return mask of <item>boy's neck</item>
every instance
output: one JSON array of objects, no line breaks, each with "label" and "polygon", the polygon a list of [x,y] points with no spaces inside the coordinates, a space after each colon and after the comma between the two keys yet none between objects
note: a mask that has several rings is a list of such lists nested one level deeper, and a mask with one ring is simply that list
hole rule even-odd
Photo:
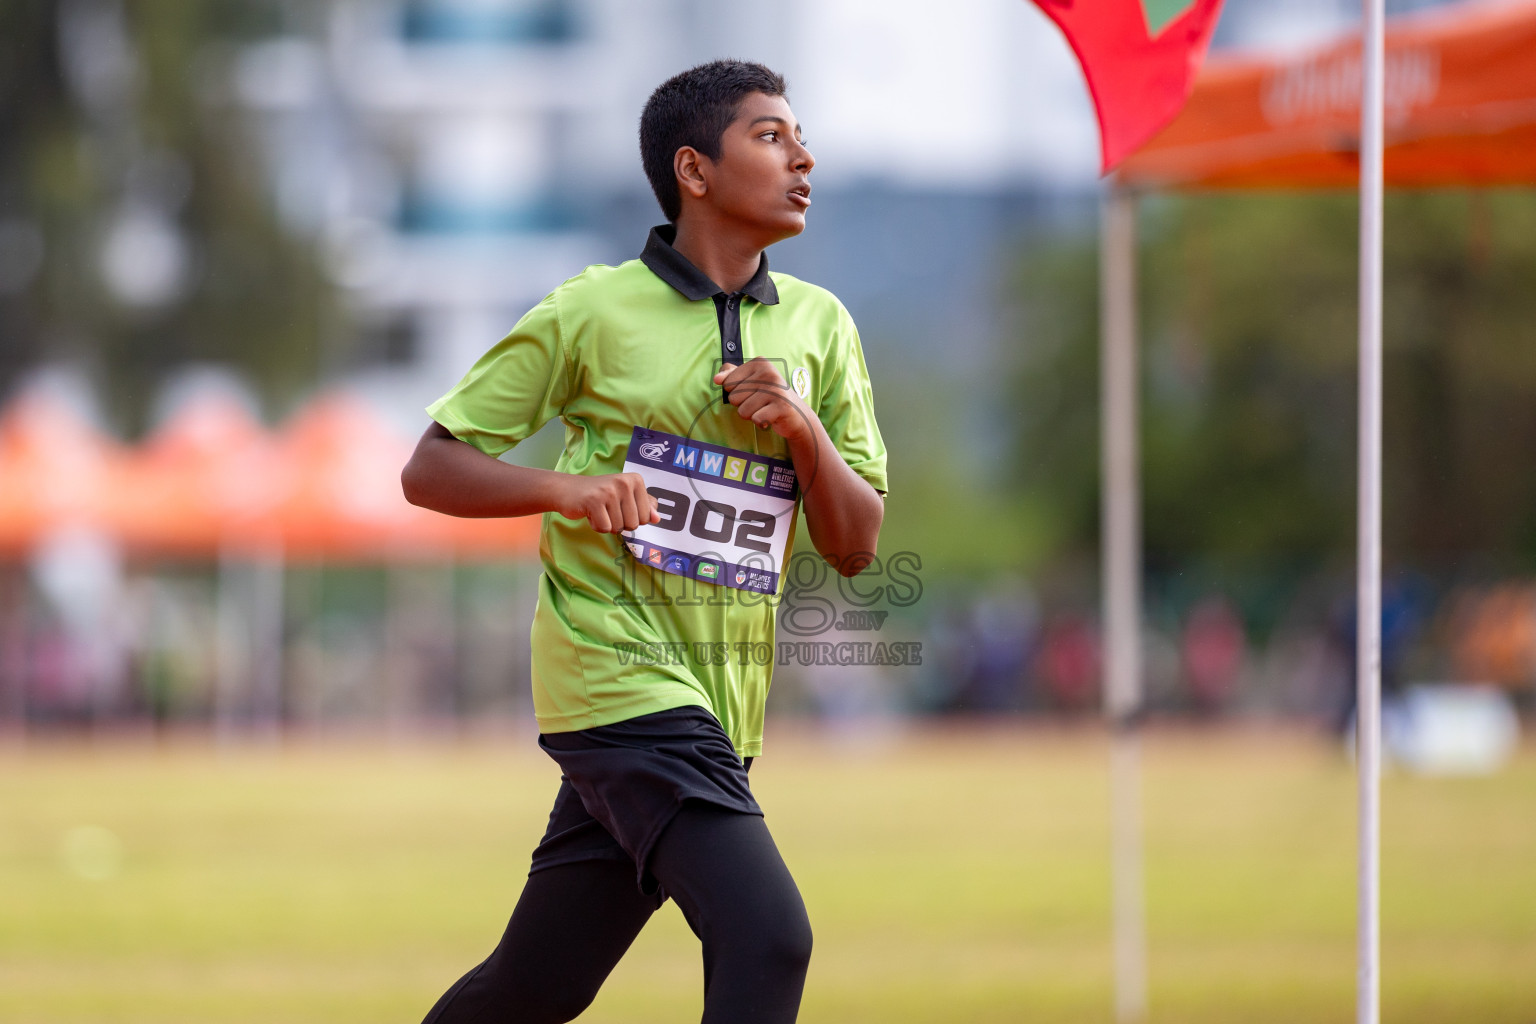
[{"label": "boy's neck", "polygon": [[678,218],[673,246],[677,251],[725,292],[729,294],[740,292],[756,273],[760,264],[764,246],[735,236],[728,231],[713,230],[691,218]]}]

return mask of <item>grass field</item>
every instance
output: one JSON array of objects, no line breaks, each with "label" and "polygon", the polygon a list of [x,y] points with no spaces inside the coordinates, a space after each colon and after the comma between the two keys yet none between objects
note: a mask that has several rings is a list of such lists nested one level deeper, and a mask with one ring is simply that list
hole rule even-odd
[{"label": "grass field", "polygon": [[[518,891],[559,775],[526,737],[455,743],[350,743],[220,751],[197,741],[0,747],[0,1019],[11,1024],[417,1021],[443,988],[493,946]],[[1110,1020],[1106,745],[1097,733],[1008,728],[926,731],[862,738],[775,727],[752,780],[809,906],[817,940],[802,1022],[1100,1022]],[[1295,733],[1154,731],[1144,754],[1153,1021],[1344,1023],[1353,1020],[1354,789],[1350,767],[1337,750]],[[1384,793],[1384,1019],[1392,1024],[1536,1022],[1536,751],[1491,779],[1425,779],[1389,774]],[[583,1020],[610,1024],[698,1019],[700,975],[696,942],[670,904],[648,928]]]}]

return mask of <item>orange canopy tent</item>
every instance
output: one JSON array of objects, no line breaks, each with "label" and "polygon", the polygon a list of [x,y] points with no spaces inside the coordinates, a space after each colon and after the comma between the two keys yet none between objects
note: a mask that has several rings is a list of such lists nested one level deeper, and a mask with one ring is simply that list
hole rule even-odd
[{"label": "orange canopy tent", "polygon": [[98,432],[62,404],[38,393],[17,398],[0,416],[0,555],[21,556],[58,527],[89,528],[114,539],[130,556],[185,558],[229,556],[355,562],[438,560],[469,556],[530,556],[538,549],[538,519],[455,519],[409,505],[401,493],[399,474],[411,451],[410,441],[394,432],[362,403],[337,394],[320,397],[301,410],[278,437],[269,433],[235,401],[212,394],[194,398],[140,446],[130,450]]},{"label": "orange canopy tent", "polygon": [[290,475],[277,511],[285,553],[291,558],[321,558],[345,560],[439,558],[456,553],[477,555],[530,554],[537,550],[540,521],[532,516],[516,519],[456,519],[408,504],[401,491],[400,472],[411,452],[411,442],[393,432],[362,403],[339,394],[318,398],[296,416],[279,439],[281,461]]},{"label": "orange canopy tent", "polygon": [[126,547],[138,553],[194,557],[244,547],[272,546],[280,537],[277,505],[289,474],[271,437],[240,403],[223,395],[210,394],[194,397],[128,457],[125,474],[130,484],[117,499],[121,508],[122,538]]},{"label": "orange canopy tent", "polygon": [[120,507],[113,501],[125,478],[126,454],[119,444],[99,432],[62,402],[42,393],[33,393],[14,401],[0,416],[0,553],[13,554],[24,552],[54,530],[72,528],[115,534],[121,526]]},{"label": "orange canopy tent", "polygon": [[[1390,186],[1511,185],[1536,183],[1536,3],[1470,2],[1391,20],[1387,25],[1385,67],[1385,182]],[[1135,189],[1354,187],[1359,179],[1360,100],[1362,76],[1359,37],[1352,37],[1312,52],[1289,57],[1232,55],[1209,59],[1183,112],[1119,168],[1118,184]]]}]

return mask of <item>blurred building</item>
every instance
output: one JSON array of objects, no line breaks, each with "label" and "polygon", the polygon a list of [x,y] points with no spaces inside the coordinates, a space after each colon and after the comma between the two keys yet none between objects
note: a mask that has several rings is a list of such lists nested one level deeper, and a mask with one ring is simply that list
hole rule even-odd
[{"label": "blurred building", "polygon": [[774,265],[833,287],[868,331],[883,328],[901,357],[980,377],[993,339],[999,257],[1023,225],[1076,215],[1052,199],[1091,186],[1095,142],[1085,94],[1064,43],[1025,2],[962,4],[938,19],[913,0],[876,6],[850,0],[793,0],[777,9],[770,32],[748,7],[694,0],[633,4],[609,0],[336,0],[292,15],[286,34],[249,47],[236,60],[233,94],[261,131],[274,195],[286,221],[324,247],[331,274],[346,296],[349,323],[339,326],[330,371],[382,387],[391,406],[418,412],[553,286],[590,264],[635,256],[650,225],[661,220],[639,166],[637,116],[651,88],[678,70],[721,55],[758,59],[783,71],[818,161],[815,231],[774,251]]},{"label": "blurred building", "polygon": [[337,346],[337,371],[393,367],[434,391],[461,371],[527,307],[595,250],[570,209],[562,187],[576,158],[568,145],[569,127],[602,107],[601,54],[579,22],[576,5],[563,2],[501,3],[425,0],[379,3],[338,0],[310,18],[309,31],[253,45],[238,61],[237,96],[259,115],[278,201],[287,220],[324,247],[330,272],[346,296],[351,320]]},{"label": "blurred building", "polygon": [[[1064,42],[1031,2],[970,0],[936,11],[917,0],[783,0],[768,27],[753,7],[709,0],[330,0],[329,4],[289,5],[288,33],[248,48],[236,61],[235,96],[261,126],[275,195],[286,220],[324,247],[330,272],[347,297],[348,323],[337,325],[329,372],[382,389],[385,406],[414,417],[553,286],[590,264],[631,258],[659,215],[638,165],[637,116],[651,88],[680,69],[723,55],[760,60],[784,72],[818,166],[812,230],[774,250],[773,265],[832,287],[885,357],[875,369],[943,380],[970,398],[958,415],[987,423],[999,337],[999,295],[1018,249],[1043,232],[1092,228],[1097,135],[1081,76]],[[1353,9],[1343,0],[1295,0],[1281,5],[1230,0],[1218,44],[1311,39],[1346,27]]]}]

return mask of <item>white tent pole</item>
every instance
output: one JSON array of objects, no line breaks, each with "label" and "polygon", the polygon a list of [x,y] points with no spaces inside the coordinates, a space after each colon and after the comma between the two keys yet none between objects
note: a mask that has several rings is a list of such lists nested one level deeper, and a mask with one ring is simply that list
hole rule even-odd
[{"label": "white tent pole", "polygon": [[1135,264],[1136,200],[1130,193],[1111,188],[1101,203],[1101,318],[1102,586],[1106,642],[1105,709],[1111,728],[1111,834],[1115,1015],[1120,1024],[1144,1019],[1147,1011],[1147,979],[1140,820],[1139,740],[1135,728],[1141,701],[1141,562]]},{"label": "white tent pole", "polygon": [[217,559],[214,609],[215,623],[214,724],[216,737],[220,745],[230,744],[236,737],[241,699],[246,693],[250,667],[247,655],[249,649],[247,613],[242,598],[242,557],[232,543],[226,539],[221,541]]},{"label": "white tent pole", "polygon": [[1381,760],[1380,653],[1381,604],[1382,300],[1384,58],[1384,0],[1363,0],[1360,174],[1359,305],[1359,435],[1357,603],[1357,697],[1356,736],[1359,823],[1358,827],[1357,1024],[1378,1024],[1380,1013],[1380,782]]},{"label": "white tent pole", "polygon": [[284,723],[284,679],[286,674],[284,636],[286,560],[282,540],[275,537],[266,540],[253,554],[250,566],[251,581],[250,642],[252,717],[251,728],[268,741],[279,739]]}]

